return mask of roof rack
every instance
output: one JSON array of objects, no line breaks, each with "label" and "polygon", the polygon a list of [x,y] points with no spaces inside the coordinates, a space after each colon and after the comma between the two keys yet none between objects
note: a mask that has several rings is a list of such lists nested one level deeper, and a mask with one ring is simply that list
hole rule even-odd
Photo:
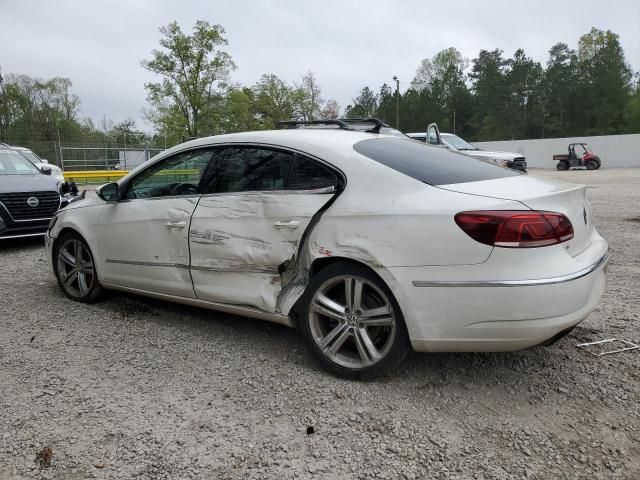
[{"label": "roof rack", "polygon": [[342,120],[329,119],[325,120],[319,120],[305,121],[301,120],[281,121],[277,122],[277,127],[280,128],[292,129],[304,126],[334,125],[337,126],[341,129],[352,130],[352,128],[348,126],[348,124]]},{"label": "roof rack", "polygon": [[364,131],[370,133],[380,133],[380,129],[383,127],[391,127],[381,120],[377,118],[373,117],[366,117],[364,118],[344,118],[338,119],[345,123],[370,123],[374,124],[374,127]]}]

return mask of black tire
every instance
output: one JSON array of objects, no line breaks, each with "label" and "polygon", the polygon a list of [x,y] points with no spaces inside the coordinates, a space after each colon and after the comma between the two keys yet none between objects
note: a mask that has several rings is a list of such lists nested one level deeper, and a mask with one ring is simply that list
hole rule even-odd
[{"label": "black tire", "polygon": [[597,162],[594,160],[589,160],[586,162],[586,166],[587,170],[594,170],[598,168],[598,162]]},{"label": "black tire", "polygon": [[[370,379],[385,374],[397,366],[406,356],[410,348],[409,338],[401,310],[391,291],[381,279],[366,267],[346,262],[339,262],[326,267],[311,279],[299,306],[298,328],[307,346],[315,358],[328,370],[339,377],[356,380]],[[347,300],[347,293],[353,288],[352,300]],[[329,303],[327,298],[336,309],[326,308]],[[344,307],[344,313],[340,315],[338,307]],[[348,310],[351,304],[353,311]],[[341,297],[344,304],[339,303]],[[329,314],[321,313],[318,309]]]},{"label": "black tire", "polygon": [[98,280],[93,256],[86,241],[77,233],[71,232],[63,235],[57,240],[53,255],[53,262],[55,274],[63,293],[71,300],[84,303],[94,303],[103,295],[104,291]]},{"label": "black tire", "polygon": [[565,162],[561,161],[559,161],[557,165],[557,170],[561,171],[565,171],[569,169],[569,165]]}]

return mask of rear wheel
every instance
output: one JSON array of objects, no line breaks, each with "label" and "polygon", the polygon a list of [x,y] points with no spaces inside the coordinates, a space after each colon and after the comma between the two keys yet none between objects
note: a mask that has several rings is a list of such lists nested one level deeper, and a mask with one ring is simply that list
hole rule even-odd
[{"label": "rear wheel", "polygon": [[75,233],[69,233],[60,238],[56,246],[53,260],[57,279],[65,295],[69,298],[78,302],[89,303],[95,302],[104,291],[98,281],[94,261],[88,245],[82,237]]},{"label": "rear wheel", "polygon": [[598,168],[598,162],[594,160],[588,160],[586,163],[586,168],[589,170],[594,170]]},{"label": "rear wheel", "polygon": [[561,161],[559,161],[557,165],[557,170],[564,171],[569,169],[569,164],[565,162]]},{"label": "rear wheel", "polygon": [[367,379],[386,373],[401,362],[409,350],[409,338],[400,309],[387,286],[374,274],[364,267],[347,263],[337,263],[324,269],[311,280],[302,302],[299,329],[307,345],[317,360],[337,376],[353,379]]}]

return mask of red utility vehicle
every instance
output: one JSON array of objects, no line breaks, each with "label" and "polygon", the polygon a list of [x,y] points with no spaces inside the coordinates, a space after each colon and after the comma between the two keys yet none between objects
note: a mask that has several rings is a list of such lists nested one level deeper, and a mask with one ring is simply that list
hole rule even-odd
[{"label": "red utility vehicle", "polygon": [[[559,170],[567,170],[576,167],[585,167],[589,170],[599,169],[601,165],[601,161],[599,157],[593,153],[589,146],[585,143],[571,143],[568,148],[568,154],[553,155],[553,160],[558,161],[557,168]],[[578,151],[575,150],[578,146]]]}]

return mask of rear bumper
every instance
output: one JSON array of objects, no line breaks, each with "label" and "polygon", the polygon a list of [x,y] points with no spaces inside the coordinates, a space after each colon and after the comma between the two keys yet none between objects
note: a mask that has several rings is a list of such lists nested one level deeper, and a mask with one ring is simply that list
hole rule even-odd
[{"label": "rear bumper", "polygon": [[405,284],[407,305],[403,306],[413,348],[418,351],[509,351],[527,348],[544,343],[564,331],[569,330],[586,318],[597,305],[605,289],[605,271],[609,256],[608,247],[595,256],[589,265],[571,273],[527,280],[473,281],[430,281],[412,280],[408,286],[406,272],[394,272],[396,278]]}]

